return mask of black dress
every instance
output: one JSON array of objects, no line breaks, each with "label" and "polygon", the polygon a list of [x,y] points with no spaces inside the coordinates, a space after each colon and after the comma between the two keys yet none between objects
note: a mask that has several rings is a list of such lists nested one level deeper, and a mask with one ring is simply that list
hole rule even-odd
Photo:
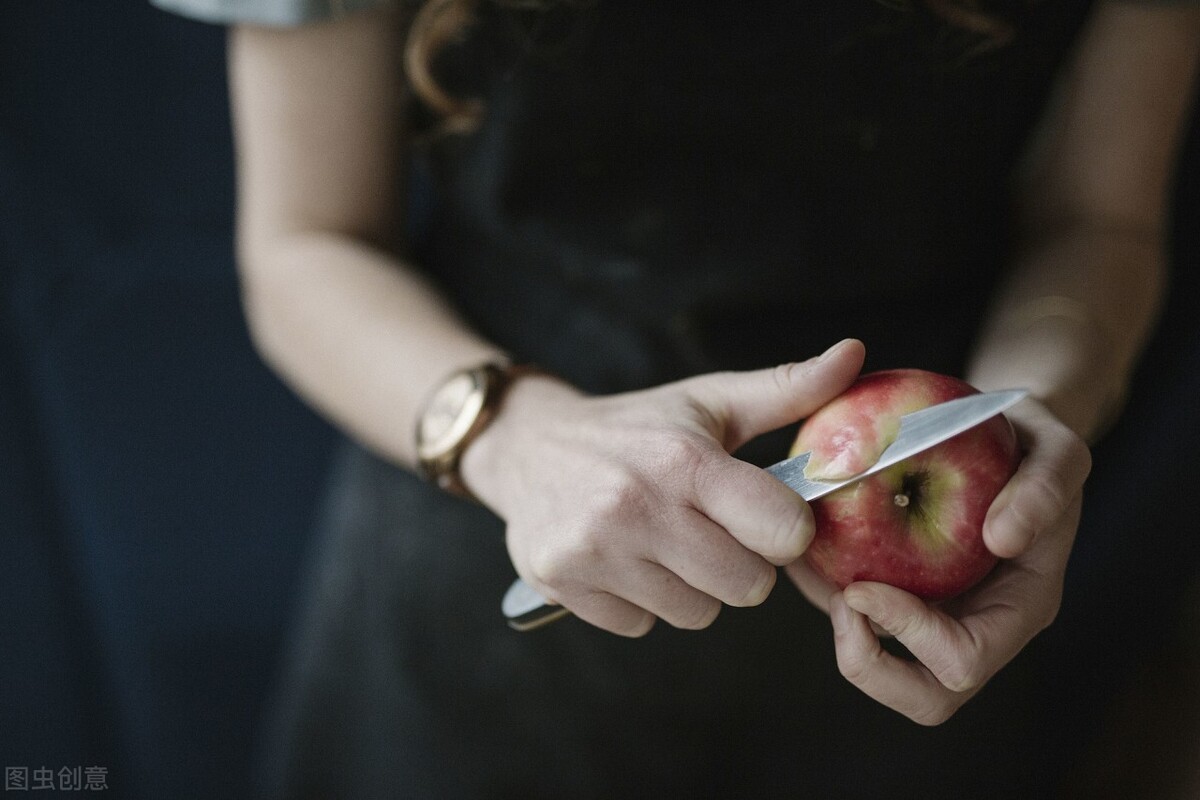
[{"label": "black dress", "polygon": [[[865,339],[869,369],[908,365],[958,374],[1009,249],[1007,180],[1086,9],[1083,3],[1043,2],[1017,7],[1018,35],[1005,48],[969,55],[973,42],[926,15],[862,0],[743,3],[604,0],[590,7],[535,14],[489,11],[445,67],[451,84],[482,96],[489,112],[476,134],[436,142],[418,161],[429,199],[417,217],[418,258],[480,331],[523,360],[538,363],[591,392],[623,391],[715,369],[757,367],[810,356],[845,335]],[[925,730],[864,697],[836,672],[830,625],[784,578],[761,608],[724,610],[710,630],[684,633],[661,623],[644,640],[625,640],[572,619],[528,635],[510,631],[499,614],[499,599],[515,575],[504,549],[502,523],[487,511],[436,490],[347,444],[330,493],[270,756],[272,789],[289,798],[482,798],[1045,797],[1059,779],[1092,719],[1038,652],[1021,656],[945,726]],[[782,457],[790,431],[755,442],[741,455],[760,464]]]}]

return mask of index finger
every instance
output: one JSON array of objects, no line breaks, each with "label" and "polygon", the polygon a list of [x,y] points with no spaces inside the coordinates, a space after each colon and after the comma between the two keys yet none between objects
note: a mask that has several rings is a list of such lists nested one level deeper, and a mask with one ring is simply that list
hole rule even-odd
[{"label": "index finger", "polygon": [[695,508],[722,527],[744,546],[778,567],[791,563],[803,553],[813,538],[815,527],[812,511],[807,502],[794,491],[760,468],[730,456],[718,456],[720,461],[698,478],[695,488]]},{"label": "index finger", "polygon": [[872,630],[870,617],[851,607],[842,593],[836,593],[830,597],[830,613],[834,634],[836,657],[839,670],[846,679],[871,698],[923,725],[936,725],[947,720],[972,693],[955,693],[946,688],[923,663],[894,656],[883,649],[877,636]]},{"label": "index finger", "polygon": [[1028,639],[1020,612],[1016,607],[1001,603],[994,604],[961,621],[909,593],[886,584],[861,582],[849,585],[843,593],[846,605],[864,615],[903,644],[912,654],[937,680],[940,685],[953,692],[960,693],[977,689],[997,670],[1021,649]]}]

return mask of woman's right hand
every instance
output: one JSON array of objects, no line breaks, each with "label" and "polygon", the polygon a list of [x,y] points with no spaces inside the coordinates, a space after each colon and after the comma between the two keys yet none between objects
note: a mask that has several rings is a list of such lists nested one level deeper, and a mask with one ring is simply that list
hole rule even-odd
[{"label": "woman's right hand", "polygon": [[701,629],[714,622],[722,603],[749,607],[763,602],[775,584],[776,567],[796,560],[814,535],[812,515],[804,499],[764,471],[728,455],[753,437],[804,418],[847,388],[863,366],[863,344],[846,339],[818,358],[762,370],[702,375],[647,390],[603,397],[587,397],[562,382],[543,376],[526,376],[512,385],[495,420],[464,454],[461,474],[477,497],[506,521],[508,552],[519,575],[546,598],[566,607],[583,620],[617,634],[636,637],[648,632],[658,617],[679,628]]}]

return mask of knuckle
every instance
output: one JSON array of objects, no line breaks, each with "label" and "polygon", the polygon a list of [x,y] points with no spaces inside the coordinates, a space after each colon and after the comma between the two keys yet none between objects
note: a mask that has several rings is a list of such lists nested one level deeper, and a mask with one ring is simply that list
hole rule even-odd
[{"label": "knuckle", "polygon": [[555,542],[538,548],[529,554],[529,568],[534,578],[547,586],[562,587],[579,579],[583,573],[603,560],[607,547],[606,536],[603,529],[585,526],[567,532]]},{"label": "knuckle", "polygon": [[710,601],[697,603],[680,619],[671,624],[675,627],[688,630],[702,630],[712,625],[720,613],[721,605],[718,601],[710,599]]},{"label": "knuckle", "polygon": [[983,681],[983,671],[980,661],[973,659],[967,659],[960,656],[953,658],[943,670],[939,677],[942,684],[951,691],[957,693],[963,693],[971,691],[979,687]]},{"label": "knuckle", "polygon": [[761,570],[751,580],[746,583],[741,591],[735,594],[730,604],[737,607],[751,607],[759,605],[767,599],[774,587],[777,576],[776,570],[769,565],[763,564]]},{"label": "knuckle", "polygon": [[1043,470],[1027,473],[1019,492],[1014,497],[1010,507],[1012,518],[1017,525],[1032,534],[1039,532],[1048,525],[1058,520],[1066,510],[1068,501],[1060,483],[1053,475]]},{"label": "knuckle", "polygon": [[636,617],[620,629],[612,631],[615,633],[630,638],[641,638],[647,635],[652,629],[656,621],[656,617],[647,612]]},{"label": "knuckle", "polygon": [[848,681],[856,686],[860,686],[868,680],[874,664],[878,657],[878,653],[872,653],[859,650],[838,654],[837,663],[840,674]]},{"label": "knuckle", "polygon": [[1077,436],[1073,436],[1069,456],[1072,460],[1082,465],[1082,472],[1085,477],[1090,474],[1093,464],[1093,460],[1092,453],[1085,441]]},{"label": "knuckle", "polygon": [[688,395],[684,400],[687,410],[702,429],[708,431],[719,440],[724,438],[728,420],[731,415],[729,408],[713,408],[710,403],[703,402],[698,398]]},{"label": "knuckle", "polygon": [[868,666],[865,660],[859,656],[851,656],[838,661],[839,671],[846,680],[857,686],[865,682],[868,670]]},{"label": "knuckle", "polygon": [[658,445],[658,455],[663,473],[687,476],[694,476],[708,460],[709,450],[699,436],[681,430],[668,433]]},{"label": "knuckle", "polygon": [[918,724],[927,727],[936,727],[948,721],[958,709],[958,705],[948,700],[942,700],[919,707],[907,715],[911,719]]},{"label": "knuckle", "polygon": [[898,613],[897,610],[886,604],[879,604],[878,613],[872,617],[874,622],[891,636],[903,641],[920,638],[922,633],[920,621],[912,614]]},{"label": "knuckle", "polygon": [[795,392],[797,379],[795,372],[798,365],[787,363],[783,363],[775,366],[771,371],[771,378],[775,387],[781,394],[789,396]]},{"label": "knuckle", "polygon": [[1057,517],[1066,509],[1068,500],[1060,480],[1054,475],[1046,471],[1039,470],[1030,475],[1028,492],[1033,510]]},{"label": "knuckle", "polygon": [[533,577],[538,581],[547,586],[560,586],[568,576],[574,572],[574,560],[565,548],[543,548],[530,555],[529,567]]},{"label": "knuckle", "polygon": [[622,520],[628,520],[646,505],[649,489],[641,476],[631,468],[620,464],[611,469],[606,479],[599,482],[597,486],[589,495],[587,505],[582,514],[585,523],[583,537],[584,542],[588,541],[604,528],[620,524]]},{"label": "knuckle", "polygon": [[628,513],[630,509],[640,503],[640,496],[643,488],[639,479],[631,470],[620,468],[610,479],[604,487],[592,493],[590,497],[589,510],[592,517],[607,520],[614,517],[620,517]]},{"label": "knuckle", "polygon": [[837,659],[837,664],[839,672],[846,680],[853,684],[857,685],[860,681],[864,673],[865,667],[861,656],[854,654],[840,655]]},{"label": "knuckle", "polygon": [[1059,422],[1059,434],[1054,446],[1058,448],[1065,463],[1078,466],[1084,479],[1090,473],[1093,461],[1092,454],[1087,442],[1064,424]]},{"label": "knuckle", "polygon": [[1056,620],[1061,608],[1062,599],[1061,590],[1055,592],[1053,597],[1047,605],[1040,623],[1040,630],[1044,631],[1050,627]]},{"label": "knuckle", "polygon": [[1011,521],[1012,527],[1023,533],[1031,535],[1038,529],[1029,513],[1027,508],[1022,504],[1015,501],[1009,507],[1009,516],[1007,521]]}]

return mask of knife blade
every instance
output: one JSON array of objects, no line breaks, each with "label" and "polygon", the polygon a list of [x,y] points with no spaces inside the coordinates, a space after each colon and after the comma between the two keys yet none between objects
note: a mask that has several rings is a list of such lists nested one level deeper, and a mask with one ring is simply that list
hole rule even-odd
[{"label": "knife blade", "polygon": [[[942,403],[901,416],[897,437],[882,453],[876,463],[863,472],[843,480],[832,482],[815,481],[805,477],[804,472],[812,453],[806,452],[777,463],[764,470],[809,501],[814,500],[861,480],[933,447],[1003,412],[1027,396],[1028,392],[1022,389],[1012,389],[971,395]],[[550,603],[520,578],[510,586],[502,601],[502,611],[510,627],[520,631],[532,630],[570,614],[568,609]]]}]

